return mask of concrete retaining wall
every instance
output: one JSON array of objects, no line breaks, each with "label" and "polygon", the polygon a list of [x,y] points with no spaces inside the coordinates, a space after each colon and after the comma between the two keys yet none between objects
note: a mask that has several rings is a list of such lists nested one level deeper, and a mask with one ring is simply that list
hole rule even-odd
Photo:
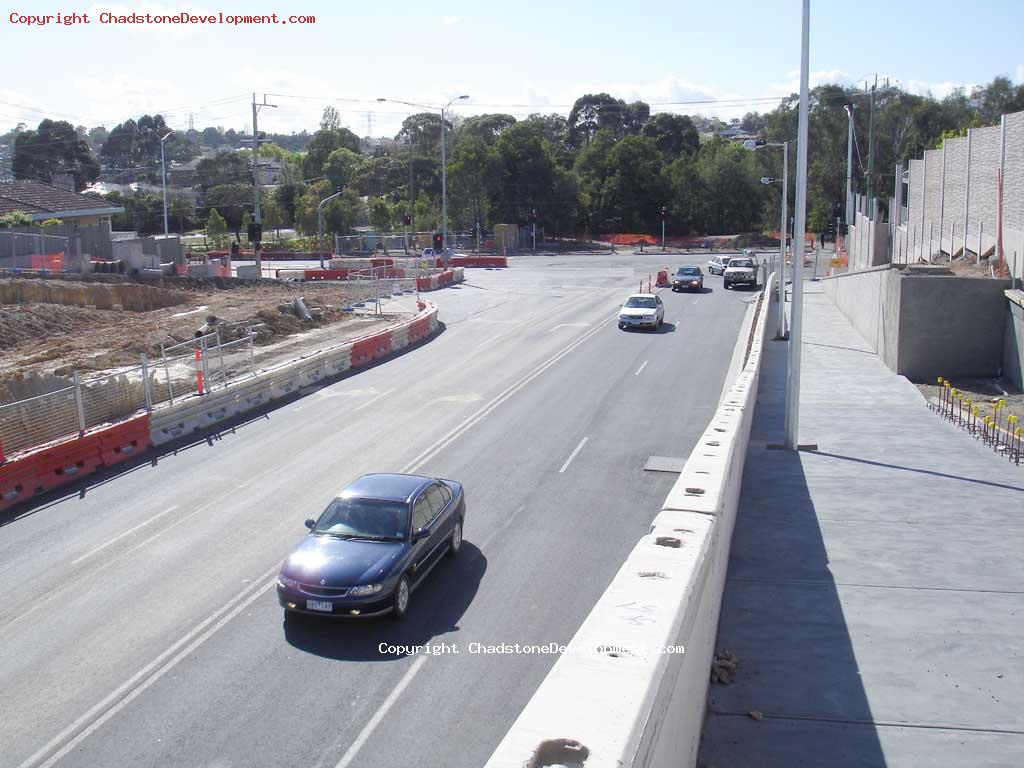
[{"label": "concrete retaining wall", "polygon": [[[572,652],[563,653],[487,763],[488,768],[585,764],[587,768],[680,767],[694,765],[702,727],[719,612],[759,376],[771,282],[769,278],[747,360],[697,444],[652,526],[650,534],[641,539],[571,641]],[[666,647],[683,645],[684,654],[663,652]],[[749,338],[738,339],[745,350]]]},{"label": "concrete retaining wall", "polygon": [[960,376],[983,377],[998,375],[1004,365],[1004,329],[1007,321],[1005,292],[1009,281],[905,273],[895,268],[883,267],[822,279],[823,290],[890,369],[914,381],[934,381],[937,376],[953,377]]},{"label": "concrete retaining wall", "polygon": [[1003,365],[1003,373],[1005,377],[1011,380],[1018,389],[1024,390],[1024,291],[1018,290],[1006,291],[1007,306],[1006,324],[1004,336]]}]

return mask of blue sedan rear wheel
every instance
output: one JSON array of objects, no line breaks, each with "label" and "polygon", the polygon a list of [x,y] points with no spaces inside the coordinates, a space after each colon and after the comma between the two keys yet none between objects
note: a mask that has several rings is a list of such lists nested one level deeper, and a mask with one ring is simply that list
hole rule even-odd
[{"label": "blue sedan rear wheel", "polygon": [[457,556],[461,548],[463,531],[463,520],[457,520],[451,535],[450,544],[447,554],[452,557]]}]

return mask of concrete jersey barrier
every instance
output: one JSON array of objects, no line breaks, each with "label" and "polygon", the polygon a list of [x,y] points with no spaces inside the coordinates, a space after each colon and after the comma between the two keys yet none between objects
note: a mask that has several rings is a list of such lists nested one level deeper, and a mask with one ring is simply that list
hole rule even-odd
[{"label": "concrete jersey barrier", "polygon": [[[694,766],[706,703],[714,644],[756,395],[773,274],[766,283],[745,364],[731,384],[652,525],[650,533],[641,539],[488,762],[486,768],[514,768],[564,765],[609,768]],[[749,339],[743,336],[736,344],[746,346]]]},{"label": "concrete jersey barrier", "polygon": [[403,348],[428,336],[437,326],[437,305],[420,300],[418,304],[419,314],[379,332],[347,341],[299,359],[280,364],[259,372],[252,378],[233,383],[222,389],[203,395],[195,395],[172,405],[168,405],[155,410],[150,417],[152,444],[160,445],[217,424],[233,416],[264,406],[270,401],[294,395],[299,390],[387,356],[394,350]]}]

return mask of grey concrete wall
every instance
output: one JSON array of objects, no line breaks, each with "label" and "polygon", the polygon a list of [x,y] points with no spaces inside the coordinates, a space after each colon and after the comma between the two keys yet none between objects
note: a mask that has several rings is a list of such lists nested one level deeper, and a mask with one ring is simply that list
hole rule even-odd
[{"label": "grey concrete wall", "polygon": [[856,272],[851,272],[824,279],[821,283],[826,294],[870,346],[891,369],[895,370],[897,365],[900,305],[899,274],[894,268],[884,266]]},{"label": "grey concrete wall", "polygon": [[901,275],[900,280],[898,347],[896,371],[913,381],[934,381],[937,376],[997,376],[1003,365],[1004,328],[1006,323],[1005,292],[1010,281],[942,276]]},{"label": "grey concrete wall", "polygon": [[1019,352],[1020,330],[1015,342],[1003,337],[1008,320],[1004,292],[1010,281],[906,274],[895,268],[880,267],[822,279],[824,292],[890,369],[914,381],[933,381],[938,376],[994,376],[1007,367],[1006,360]]},{"label": "grey concrete wall", "polygon": [[1006,291],[1007,304],[1006,326],[1004,336],[1003,365],[1003,373],[1005,377],[1011,380],[1018,389],[1024,390],[1024,291]]}]

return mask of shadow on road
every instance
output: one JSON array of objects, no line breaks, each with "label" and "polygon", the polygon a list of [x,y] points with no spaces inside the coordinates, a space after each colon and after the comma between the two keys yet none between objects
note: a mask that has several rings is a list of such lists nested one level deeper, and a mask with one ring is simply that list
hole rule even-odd
[{"label": "shadow on road", "polygon": [[663,322],[662,326],[656,329],[642,328],[644,329],[628,327],[621,329],[624,333],[636,333],[660,335],[674,333],[677,328],[677,324],[669,322]]},{"label": "shadow on road", "polygon": [[289,613],[282,622],[287,643],[300,650],[326,658],[351,661],[393,661],[404,657],[409,653],[382,652],[381,646],[411,646],[428,644],[437,637],[459,631],[459,621],[475,597],[487,566],[487,559],[479,548],[466,540],[457,558],[443,558],[413,593],[406,617],[398,623],[388,616],[360,621],[339,620]]}]

